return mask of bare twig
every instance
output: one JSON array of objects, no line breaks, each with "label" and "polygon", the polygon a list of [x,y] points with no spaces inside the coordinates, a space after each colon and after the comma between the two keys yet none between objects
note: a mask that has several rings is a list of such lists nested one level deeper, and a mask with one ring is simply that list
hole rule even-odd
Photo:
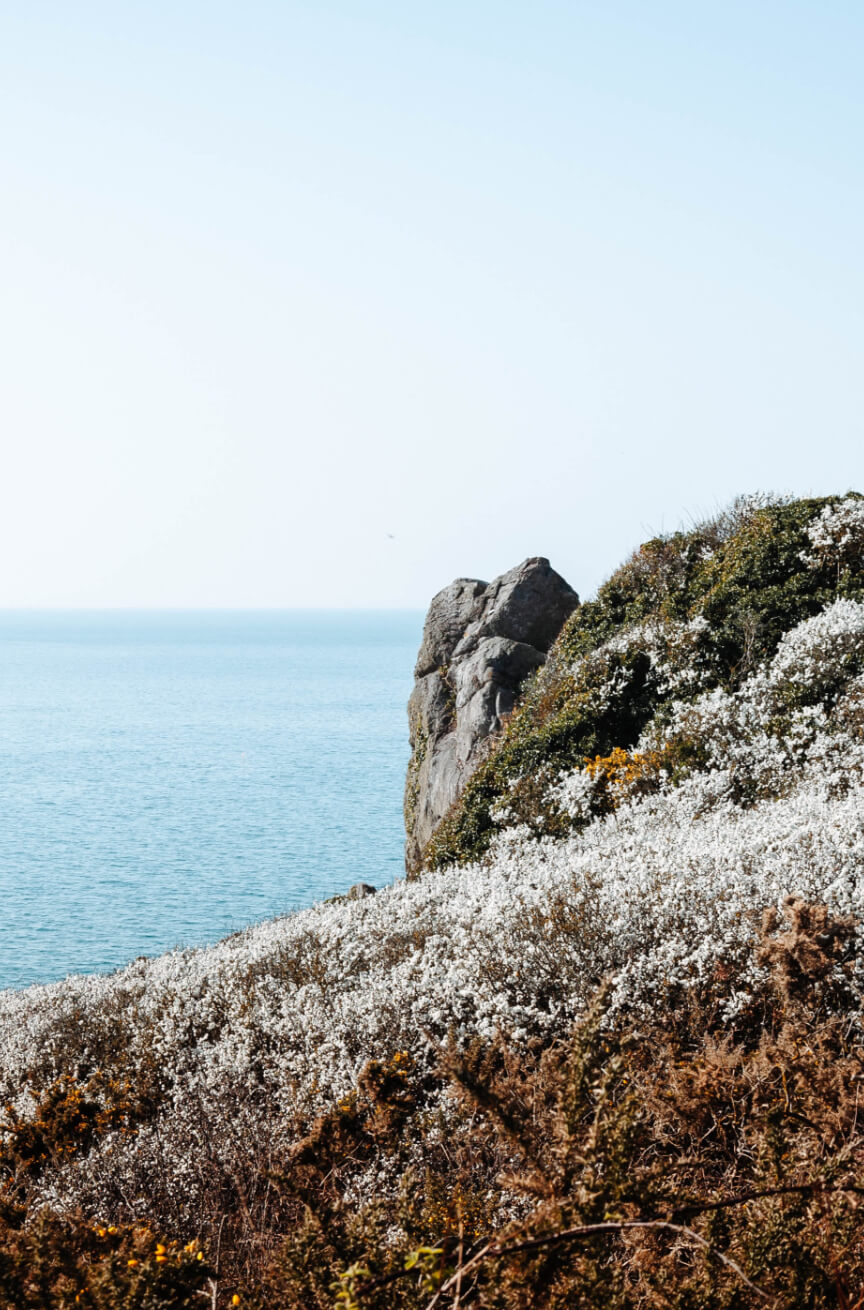
[{"label": "bare twig", "polygon": [[459,1238],[457,1258],[456,1283],[453,1304],[453,1310],[459,1310],[461,1298],[462,1276],[462,1271],[464,1256],[464,1225],[460,1218],[459,1229]]},{"label": "bare twig", "polygon": [[689,1227],[664,1220],[632,1220],[628,1221],[610,1221],[580,1226],[544,1236],[499,1247],[494,1241],[488,1243],[465,1265],[445,1283],[427,1305],[426,1310],[433,1310],[441,1298],[455,1286],[458,1277],[461,1285],[461,1278],[488,1259],[496,1259],[509,1255],[543,1248],[602,1234],[620,1234],[629,1230],[661,1230],[673,1232],[686,1237],[700,1245],[738,1277],[743,1284],[765,1301],[774,1301],[772,1297],[753,1283],[735,1261],[721,1252],[714,1250],[706,1239]]},{"label": "bare twig", "polygon": [[676,1216],[693,1215],[744,1204],[756,1200],[792,1194],[825,1193],[864,1195],[864,1187],[853,1184],[843,1185],[824,1184],[818,1180],[805,1183],[784,1185],[762,1190],[753,1190],[727,1198],[706,1202],[696,1202],[675,1207],[671,1213]]},{"label": "bare twig", "polygon": [[223,1214],[220,1223],[218,1231],[216,1249],[215,1262],[214,1266],[216,1279],[219,1278],[222,1232],[228,1214]]},{"label": "bare twig", "polygon": [[212,1279],[208,1279],[208,1290],[198,1290],[196,1294],[206,1299],[209,1297],[211,1310],[217,1310],[218,1283]]},{"label": "bare twig", "polygon": [[[464,1278],[486,1261],[603,1234],[620,1234],[628,1230],[664,1230],[684,1236],[695,1242],[736,1275],[744,1285],[768,1302],[775,1300],[750,1280],[736,1261],[712,1247],[708,1241],[693,1229],[672,1219],[645,1218],[582,1225],[543,1236],[503,1245],[491,1239],[479,1248],[466,1263],[461,1232],[455,1273],[438,1289],[424,1310],[434,1310],[449,1292],[454,1292],[453,1310],[459,1310]],[[676,1207],[671,1213],[675,1216],[693,1215],[745,1204],[757,1200],[792,1194],[845,1194],[864,1195],[864,1186],[823,1184],[820,1180],[740,1193],[720,1200],[687,1204]],[[364,1292],[395,1282],[404,1275],[405,1270],[397,1270],[358,1289]],[[860,1309],[864,1310],[864,1297]]]}]

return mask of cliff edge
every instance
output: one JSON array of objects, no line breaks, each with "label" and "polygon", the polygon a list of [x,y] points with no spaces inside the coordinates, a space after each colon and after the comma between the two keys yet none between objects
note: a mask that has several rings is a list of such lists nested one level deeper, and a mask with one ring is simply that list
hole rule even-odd
[{"label": "cliff edge", "polygon": [[533,557],[488,583],[474,579],[457,579],[432,598],[415,669],[415,684],[408,706],[411,753],[405,790],[406,868],[409,876],[418,872],[428,840],[488,750],[491,741],[514,706],[522,683],[541,666],[563,625],[579,604],[578,595],[543,557]]}]

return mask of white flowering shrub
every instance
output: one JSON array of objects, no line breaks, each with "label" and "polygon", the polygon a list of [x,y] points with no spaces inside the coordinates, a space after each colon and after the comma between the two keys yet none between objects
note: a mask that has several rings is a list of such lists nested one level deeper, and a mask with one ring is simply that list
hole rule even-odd
[{"label": "white flowering shrub", "polygon": [[826,505],[814,518],[807,530],[812,550],[801,555],[802,560],[811,567],[818,567],[824,564],[835,567],[838,575],[842,566],[852,567],[860,566],[864,560],[864,497],[849,496],[840,501]]},{"label": "white flowering shrub", "polygon": [[557,781],[547,789],[546,798],[548,803],[558,809],[579,826],[589,822],[595,811],[599,784],[598,776],[583,768],[566,773],[562,773]]},{"label": "white flowering shrub", "polygon": [[628,666],[636,654],[644,654],[650,666],[652,679],[659,695],[675,694],[689,696],[701,690],[706,681],[706,672],[699,664],[699,640],[709,627],[705,618],[701,614],[688,622],[651,620],[628,627],[602,645],[598,650],[575,666],[573,672],[578,676],[587,668],[612,664],[617,670],[617,679],[611,678],[605,688],[605,707],[626,687],[614,657],[626,657]]},{"label": "white flowering shrub", "polygon": [[819,760],[824,771],[833,759],[833,776],[838,787],[860,769],[860,728],[848,724],[841,709],[857,696],[864,662],[864,604],[840,599],[812,619],[805,621],[783,637],[773,658],[733,693],[717,688],[691,702],[677,702],[643,736],[636,751],[675,752],[682,744],[696,743],[704,766],[726,776],[737,797],[777,795],[798,776],[793,772],[808,760]]}]

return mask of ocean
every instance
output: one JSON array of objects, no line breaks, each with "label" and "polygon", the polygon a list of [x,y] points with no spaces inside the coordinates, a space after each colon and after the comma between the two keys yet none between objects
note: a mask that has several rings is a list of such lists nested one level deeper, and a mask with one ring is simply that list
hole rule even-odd
[{"label": "ocean", "polygon": [[360,880],[382,887],[403,875],[402,795],[408,752],[406,706],[424,616],[413,612],[124,612],[0,612],[0,988],[54,980],[73,972],[106,971],[177,946],[210,943],[238,928],[347,890]]}]

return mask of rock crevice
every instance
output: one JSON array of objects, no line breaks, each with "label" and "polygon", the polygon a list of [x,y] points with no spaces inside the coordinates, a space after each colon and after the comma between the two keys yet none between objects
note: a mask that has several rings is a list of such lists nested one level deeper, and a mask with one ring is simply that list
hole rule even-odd
[{"label": "rock crevice", "polygon": [[406,867],[409,875],[418,873],[429,838],[489,748],[489,744],[513,708],[524,680],[541,666],[564,623],[579,603],[578,596],[545,558],[535,556],[489,583],[474,579],[457,579],[434,597],[429,608],[415,670],[415,683],[408,707],[411,754],[405,791]]}]

